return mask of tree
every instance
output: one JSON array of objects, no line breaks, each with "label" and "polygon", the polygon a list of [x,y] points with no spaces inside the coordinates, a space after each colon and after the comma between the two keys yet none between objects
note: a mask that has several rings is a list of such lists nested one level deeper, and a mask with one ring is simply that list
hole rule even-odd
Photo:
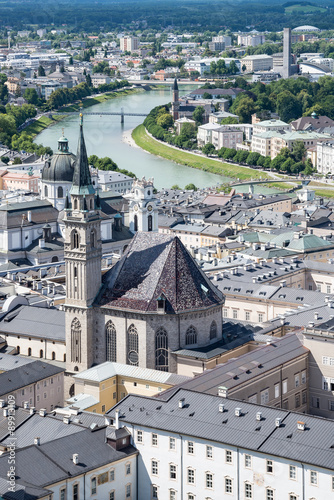
[{"label": "tree", "polygon": [[242,67],[242,72],[245,72],[246,70],[247,69],[245,64],[243,64]]},{"label": "tree", "polygon": [[280,117],[284,122],[288,122],[292,120],[300,117],[302,113],[302,104],[289,90],[285,90],[277,95],[276,106],[276,110]]},{"label": "tree", "polygon": [[89,73],[85,75],[87,76],[85,77],[87,85],[90,87],[92,87],[92,80],[90,75]]},{"label": "tree", "polygon": [[203,95],[203,99],[212,99],[212,94],[211,94],[207,92],[206,91]]},{"label": "tree", "polygon": [[167,129],[173,125],[173,119],[170,113],[162,113],[157,119],[157,125],[165,129]]},{"label": "tree", "polygon": [[215,148],[213,144],[212,143],[208,143],[202,148],[202,152],[207,156],[213,154],[215,152]]},{"label": "tree", "polygon": [[257,110],[255,102],[248,95],[240,94],[235,100],[230,109],[233,113],[238,115],[242,123],[250,123],[252,114],[254,114]]},{"label": "tree", "polygon": [[313,172],[314,171],[312,163],[310,159],[308,159],[305,164],[305,168],[303,172],[306,175],[311,175]]},{"label": "tree", "polygon": [[174,184],[171,188],[171,189],[178,190],[181,188],[176,184]]},{"label": "tree", "polygon": [[10,158],[7,156],[3,156],[1,159],[2,162],[7,165],[9,162]]},{"label": "tree", "polygon": [[255,152],[252,152],[248,154],[246,161],[247,164],[251,166],[255,166],[257,165],[257,161],[260,156],[260,154]]},{"label": "tree", "polygon": [[189,191],[190,190],[197,191],[197,187],[192,183],[191,183],[189,185],[188,183],[185,187],[185,190]]},{"label": "tree", "polygon": [[44,67],[41,65],[39,65],[38,70],[38,75],[39,77],[43,77],[46,76],[45,73]]},{"label": "tree", "polygon": [[297,140],[299,141],[295,141],[292,153],[296,162],[299,162],[303,160],[305,155],[306,149],[303,141],[301,140]]},{"label": "tree", "polygon": [[205,111],[203,107],[201,106],[197,106],[192,115],[192,118],[198,123],[203,124],[203,122]]},{"label": "tree", "polygon": [[73,65],[73,58],[74,57],[70,56],[69,61],[69,65]]},{"label": "tree", "polygon": [[22,159],[21,161],[20,157],[16,157],[13,162],[13,165],[22,164]]},{"label": "tree", "polygon": [[39,100],[38,94],[36,90],[33,88],[27,88],[24,93],[24,99],[30,104],[37,105]]}]

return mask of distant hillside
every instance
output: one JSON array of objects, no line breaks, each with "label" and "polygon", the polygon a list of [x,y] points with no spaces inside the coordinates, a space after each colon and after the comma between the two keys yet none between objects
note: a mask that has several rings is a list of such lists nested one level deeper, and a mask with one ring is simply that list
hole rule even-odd
[{"label": "distant hillside", "polygon": [[308,14],[316,12],[318,13],[327,11],[326,10],[326,9],[322,7],[313,4],[309,2],[288,2],[283,5],[286,14],[301,13]]}]

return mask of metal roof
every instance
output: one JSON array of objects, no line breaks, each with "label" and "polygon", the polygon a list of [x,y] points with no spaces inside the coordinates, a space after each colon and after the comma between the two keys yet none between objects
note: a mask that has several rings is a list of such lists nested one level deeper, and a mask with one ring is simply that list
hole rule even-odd
[{"label": "metal roof", "polygon": [[[333,441],[334,421],[289,411],[196,392],[185,389],[181,389],[166,401],[156,398],[150,398],[134,395],[129,395],[108,412],[109,416],[114,417],[116,409],[120,409],[121,421],[126,425],[131,424],[202,439],[256,452],[281,456],[287,459],[310,464],[332,470],[334,469],[334,460]],[[300,419],[306,423],[306,431],[297,431],[297,423]],[[277,428],[275,418],[281,418],[282,426]],[[184,397],[184,408],[179,408],[178,401]],[[255,416],[259,410],[262,414],[262,420],[258,421]],[[236,407],[241,408],[241,416],[235,416]],[[219,411],[219,406],[222,402],[225,408],[223,413]]]}]

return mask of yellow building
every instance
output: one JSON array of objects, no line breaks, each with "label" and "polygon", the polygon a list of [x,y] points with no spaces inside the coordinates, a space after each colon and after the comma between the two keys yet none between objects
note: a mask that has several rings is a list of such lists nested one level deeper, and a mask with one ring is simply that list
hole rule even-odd
[{"label": "yellow building", "polygon": [[106,362],[74,375],[75,385],[75,395],[71,398],[67,400],[67,404],[75,406],[83,410],[99,413],[104,413],[127,395],[131,393],[148,396],[152,396],[190,378],[166,372],[117,363],[111,362]]}]

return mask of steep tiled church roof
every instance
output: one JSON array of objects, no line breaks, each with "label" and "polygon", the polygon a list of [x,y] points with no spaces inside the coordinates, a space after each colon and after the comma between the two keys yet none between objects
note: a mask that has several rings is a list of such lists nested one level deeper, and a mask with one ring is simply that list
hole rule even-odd
[{"label": "steep tiled church roof", "polygon": [[97,300],[98,304],[103,307],[119,308],[149,312],[157,312],[157,298],[166,298],[166,312],[172,314],[205,308],[222,303],[223,297],[221,293],[208,279],[197,265],[184,246],[178,238],[156,233],[138,232],[134,238],[125,254],[116,265],[104,275],[104,286]]}]

